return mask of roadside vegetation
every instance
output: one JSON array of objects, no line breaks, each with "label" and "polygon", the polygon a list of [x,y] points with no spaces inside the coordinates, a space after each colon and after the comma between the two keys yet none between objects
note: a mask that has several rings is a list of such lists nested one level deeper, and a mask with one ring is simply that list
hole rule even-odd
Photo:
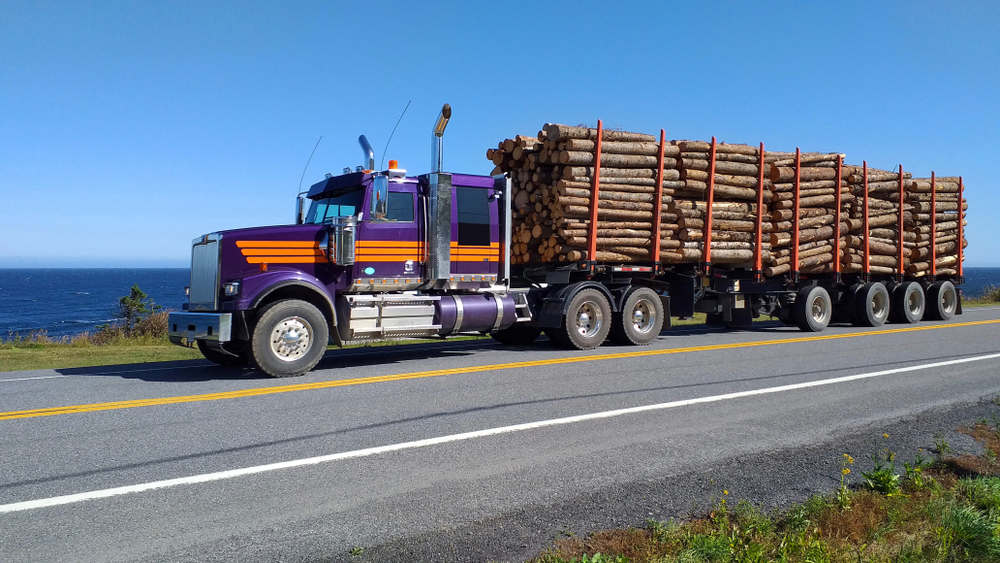
[{"label": "roadside vegetation", "polygon": [[971,297],[967,296],[963,296],[963,305],[978,306],[1000,303],[1000,284],[990,284],[984,288],[980,295]]},{"label": "roadside vegetation", "polygon": [[775,561],[794,563],[878,563],[995,562],[1000,560],[1000,418],[979,421],[973,428],[958,429],[983,444],[983,455],[956,454],[938,437],[934,454],[917,451],[907,462],[885,447],[871,454],[871,471],[856,470],[855,459],[846,452],[840,460],[840,487],[830,494],[813,496],[804,502],[781,510],[768,510],[746,501],[736,501],[723,489],[712,502],[711,512],[689,521],[646,521],[646,527],[598,532],[585,537],[560,539],[531,563],[753,563]]}]

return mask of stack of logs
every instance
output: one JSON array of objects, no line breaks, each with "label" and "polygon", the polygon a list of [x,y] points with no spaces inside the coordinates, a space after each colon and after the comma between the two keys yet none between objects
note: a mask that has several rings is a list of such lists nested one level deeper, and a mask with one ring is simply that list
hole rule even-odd
[{"label": "stack of logs", "polygon": [[[659,139],[642,133],[603,131],[595,261],[625,263],[652,263],[654,206],[660,205],[660,261],[665,264],[703,262],[711,145],[702,141],[674,141],[664,144],[662,200],[654,202],[659,160]],[[597,130],[547,123],[537,136],[517,136],[486,152],[496,166],[493,173],[510,172],[513,178],[513,231],[511,251],[513,264],[588,261],[589,228]],[[711,233],[711,263],[752,264],[756,244],[760,244],[765,276],[775,276],[791,272],[793,260],[795,153],[766,151],[763,175],[757,146],[716,144]],[[839,187],[836,167],[843,154],[804,153],[799,156],[799,272],[808,274],[834,271],[834,260],[840,260],[844,274],[864,270],[863,167],[843,165]],[[899,174],[868,168],[869,262],[872,273],[897,273],[899,253]],[[909,275],[922,275],[930,271],[931,180],[915,179],[904,173],[904,267]],[[935,191],[937,266],[940,274],[954,273],[957,257],[958,179],[938,178]],[[834,241],[835,207],[839,190],[841,210],[840,241]],[[756,240],[758,201],[762,201],[760,241]]]}]

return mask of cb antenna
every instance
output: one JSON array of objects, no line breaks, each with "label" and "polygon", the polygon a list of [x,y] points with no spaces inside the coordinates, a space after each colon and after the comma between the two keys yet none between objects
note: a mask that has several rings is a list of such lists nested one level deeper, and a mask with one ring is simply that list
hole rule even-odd
[{"label": "cb antenna", "polygon": [[302,175],[300,178],[300,182],[298,188],[300,194],[301,190],[302,183],[304,179],[304,176],[313,156],[319,145],[323,137],[321,135],[318,140],[308,159],[303,171]]},{"label": "cb antenna", "polygon": [[390,135],[384,150],[380,164],[379,169],[381,170],[385,161],[385,158],[389,144],[390,143],[395,131],[408,108],[412,101],[411,99],[407,104],[399,118]]}]

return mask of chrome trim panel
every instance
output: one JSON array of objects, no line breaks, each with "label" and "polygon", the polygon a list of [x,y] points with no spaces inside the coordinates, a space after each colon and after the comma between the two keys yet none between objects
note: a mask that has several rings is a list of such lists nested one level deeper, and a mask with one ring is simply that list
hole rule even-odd
[{"label": "chrome trim panel", "polygon": [[452,179],[451,174],[435,173],[428,176],[429,202],[429,222],[426,226],[427,246],[427,264],[426,268],[428,281],[435,287],[440,287],[449,280],[451,269],[450,258],[451,254],[452,204]]},{"label": "chrome trim panel", "polygon": [[503,320],[504,310],[503,296],[498,294],[494,296],[494,300],[496,304],[497,312],[496,320],[492,330],[497,330],[502,323]]},{"label": "chrome trim panel", "polygon": [[453,298],[456,308],[456,318],[455,323],[451,331],[452,333],[456,333],[460,331],[464,318],[464,305],[460,296],[455,295]]},{"label": "chrome trim panel", "polygon": [[232,313],[193,313],[173,312],[168,315],[168,337],[173,344],[192,346],[196,340],[205,340],[221,342],[227,342],[231,340],[232,332]]}]

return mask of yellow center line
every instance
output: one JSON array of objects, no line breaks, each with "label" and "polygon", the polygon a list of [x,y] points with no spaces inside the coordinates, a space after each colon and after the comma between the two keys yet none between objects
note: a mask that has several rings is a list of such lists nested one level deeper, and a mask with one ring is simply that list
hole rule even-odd
[{"label": "yellow center line", "polygon": [[4,412],[0,412],[0,420],[7,420],[173,404],[243,398],[273,394],[415,379],[470,373],[564,364],[657,356],[674,354],[822,341],[891,334],[993,324],[1000,324],[999,320],[990,320],[881,330],[739,343],[734,343],[678,348],[580,356],[453,368],[359,378],[277,386],[205,394],[100,403]]}]

